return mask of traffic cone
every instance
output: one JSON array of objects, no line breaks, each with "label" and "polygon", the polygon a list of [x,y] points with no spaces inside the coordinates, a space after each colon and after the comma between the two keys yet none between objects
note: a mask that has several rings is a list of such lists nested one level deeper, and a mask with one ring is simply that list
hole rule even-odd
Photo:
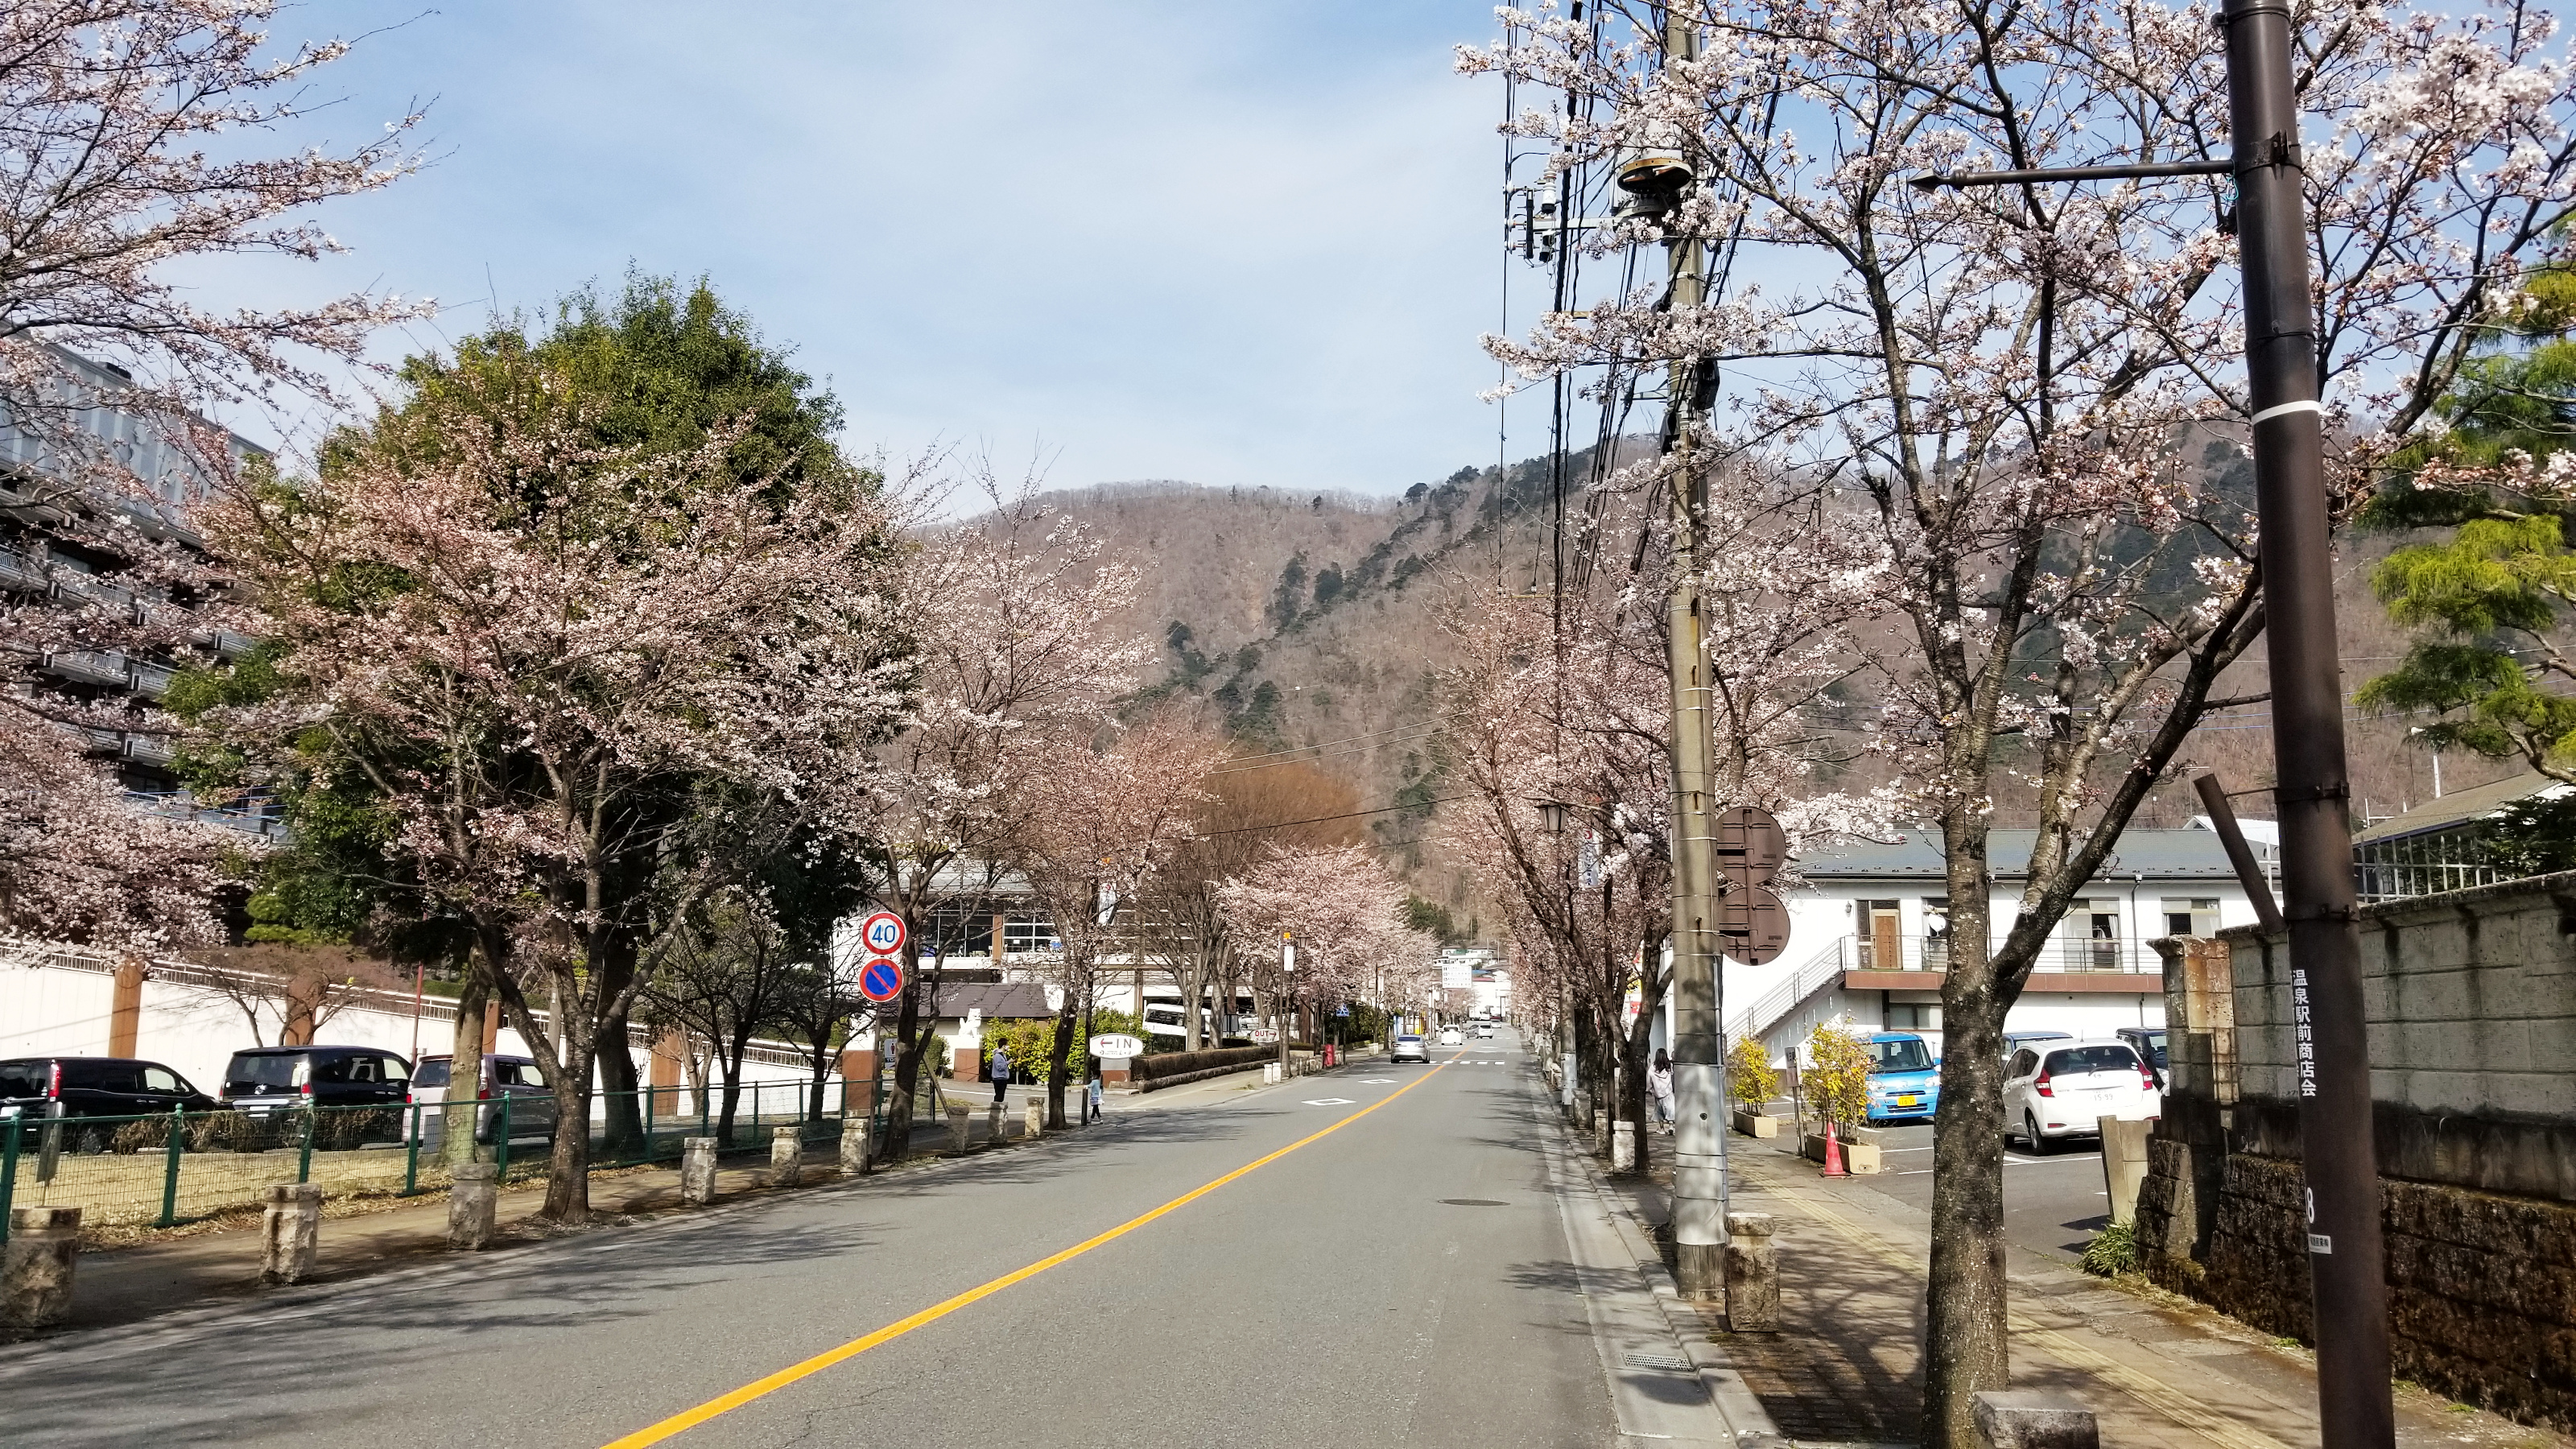
[{"label": "traffic cone", "polygon": [[1829,1119],[1826,1124],[1825,1154],[1822,1175],[1826,1177],[1844,1177],[1848,1175],[1843,1164],[1835,1123]]}]

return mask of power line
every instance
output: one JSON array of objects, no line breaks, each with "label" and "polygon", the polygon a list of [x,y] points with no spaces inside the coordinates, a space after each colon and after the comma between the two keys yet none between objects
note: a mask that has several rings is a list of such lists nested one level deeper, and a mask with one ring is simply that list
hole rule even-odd
[{"label": "power line", "polygon": [[1219,836],[1257,831],[1283,829],[1291,826],[1365,817],[1385,813],[1428,808],[1435,805],[1473,798],[1469,796],[1455,796],[1352,812],[1214,831],[1200,832],[1203,837]]}]

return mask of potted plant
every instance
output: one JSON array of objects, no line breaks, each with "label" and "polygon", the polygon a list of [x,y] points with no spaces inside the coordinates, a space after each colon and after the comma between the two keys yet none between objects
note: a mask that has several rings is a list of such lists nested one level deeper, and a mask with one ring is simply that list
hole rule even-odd
[{"label": "potted plant", "polygon": [[1759,1139],[1775,1138],[1778,1132],[1778,1121],[1767,1113],[1767,1105],[1777,1095],[1778,1079],[1763,1044],[1755,1038],[1740,1038],[1727,1056],[1729,1092],[1736,1105],[1731,1119],[1736,1132]]},{"label": "potted plant", "polygon": [[[1861,1126],[1866,1117],[1868,1077],[1871,1059],[1859,1036],[1832,1022],[1819,1022],[1805,1046],[1811,1064],[1801,1071],[1808,1098],[1823,1119],[1834,1124],[1847,1170],[1856,1174],[1880,1172],[1882,1151],[1875,1141],[1864,1140]],[[1826,1142],[1821,1132],[1802,1138],[1802,1155],[1822,1163]]]}]

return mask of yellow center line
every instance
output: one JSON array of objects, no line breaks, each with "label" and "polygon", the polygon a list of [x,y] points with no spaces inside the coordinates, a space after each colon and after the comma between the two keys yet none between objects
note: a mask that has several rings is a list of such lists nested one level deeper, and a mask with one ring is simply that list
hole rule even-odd
[{"label": "yellow center line", "polygon": [[611,1442],[605,1449],[638,1449],[659,1443],[926,1325],[1134,1231],[1384,1107],[1459,1059],[1454,1057],[1373,1104],[1144,1213],[1062,1251],[956,1295],[897,1322],[809,1358]]}]

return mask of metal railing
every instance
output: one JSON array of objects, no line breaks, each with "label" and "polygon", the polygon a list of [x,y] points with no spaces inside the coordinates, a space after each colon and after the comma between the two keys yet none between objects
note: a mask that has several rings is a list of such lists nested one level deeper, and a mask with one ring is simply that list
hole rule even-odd
[{"label": "metal railing", "polygon": [[[2141,943],[2118,938],[2062,938],[2044,943],[2034,970],[2051,973],[2162,973],[2161,959]],[[1946,972],[1949,964],[1949,943],[1946,937],[1896,937],[1893,952],[1886,949],[1888,940],[1855,940],[1856,971]]]},{"label": "metal railing", "polygon": [[1736,1016],[1726,1030],[1729,1041],[1762,1035],[1815,993],[1837,983],[1849,965],[1849,939],[1839,939],[1795,968],[1788,978]]},{"label": "metal railing", "polygon": [[[86,1227],[167,1227],[256,1206],[272,1184],[319,1182],[327,1197],[410,1196],[446,1189],[456,1160],[493,1161],[503,1182],[545,1176],[556,1116],[552,1094],[522,1091],[484,1100],[469,1110],[436,1101],[405,1105],[314,1107],[282,1101],[274,1108],[104,1116],[19,1115],[0,1120],[0,1243],[13,1206],[78,1206]],[[678,1161],[685,1137],[719,1135],[722,1088],[691,1096],[677,1086],[593,1095],[589,1130],[593,1170]],[[811,1112],[812,1079],[742,1083],[729,1139],[718,1151],[769,1151],[776,1127],[797,1126],[804,1141],[837,1143],[853,1103],[839,1077],[825,1082],[823,1113]],[[449,1114],[472,1140],[450,1143]]]}]

